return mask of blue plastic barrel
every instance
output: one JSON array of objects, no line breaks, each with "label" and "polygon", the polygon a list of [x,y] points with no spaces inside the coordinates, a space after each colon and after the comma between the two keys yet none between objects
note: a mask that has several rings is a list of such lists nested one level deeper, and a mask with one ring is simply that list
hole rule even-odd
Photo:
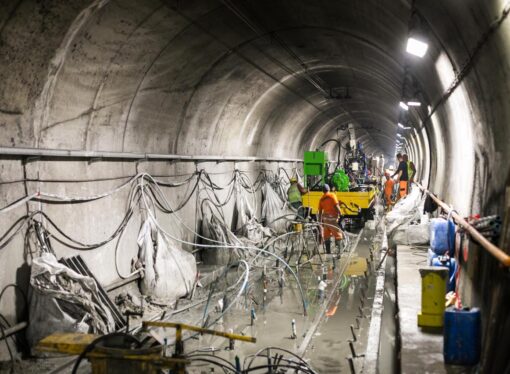
[{"label": "blue plastic barrel", "polygon": [[431,248],[428,248],[427,257],[427,264],[428,266],[432,266],[433,260],[438,257],[438,253],[437,255]]},{"label": "blue plastic barrel", "polygon": [[447,286],[447,292],[455,291],[455,275],[457,268],[457,264],[455,259],[447,256],[436,256],[431,257],[431,266],[436,266],[447,267],[449,270],[449,280]]},{"label": "blue plastic barrel", "polygon": [[448,251],[450,247],[449,238],[449,223],[447,220],[440,218],[435,218],[430,221],[430,247],[436,254],[440,255],[444,255]]},{"label": "blue plastic barrel", "polygon": [[477,308],[471,308],[457,309],[450,307],[445,310],[444,321],[444,344],[443,348],[444,360],[446,364],[461,365],[470,366],[475,365],[479,362],[481,346],[481,321],[480,310]]},{"label": "blue plastic barrel", "polygon": [[455,228],[456,230],[455,223],[454,224],[453,220],[448,220],[448,229],[449,249],[449,253],[450,257],[454,257],[455,247]]}]

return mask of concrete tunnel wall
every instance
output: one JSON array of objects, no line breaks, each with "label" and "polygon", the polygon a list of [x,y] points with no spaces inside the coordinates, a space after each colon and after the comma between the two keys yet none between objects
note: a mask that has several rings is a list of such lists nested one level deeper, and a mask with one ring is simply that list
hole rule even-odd
[{"label": "concrete tunnel wall", "polygon": [[[505,21],[487,38],[462,81],[444,102],[440,101],[494,21],[503,16],[503,1],[414,1],[414,7],[426,21],[430,47],[423,60],[406,55],[404,50],[412,8],[408,1],[331,2],[249,1],[241,5],[257,27],[246,25],[220,1],[72,1],[41,2],[21,0],[0,4],[0,146],[158,153],[276,157],[301,157],[304,150],[313,149],[330,137],[346,137],[346,123],[354,123],[367,153],[383,154],[388,162],[393,160],[404,71],[410,72],[426,104],[409,114],[415,131],[403,131],[420,180],[461,213],[503,213],[510,157],[508,146],[510,109],[506,103],[510,86],[508,61],[510,25]],[[18,159],[1,159],[0,164],[2,182],[30,179],[93,179],[134,174],[141,170],[163,175],[193,172],[195,165],[176,163],[97,162],[34,160],[25,165]],[[31,209],[43,208],[69,234],[85,241],[97,241],[112,232],[125,207],[126,196],[121,194],[105,202],[70,206],[29,204]],[[0,207],[38,189],[69,195],[88,195],[113,188],[117,181],[82,183],[0,183]],[[0,251],[0,286],[25,278],[22,234]],[[466,275],[466,301],[490,305],[490,297],[483,296],[475,282],[489,282],[494,261],[481,253],[480,260],[486,272],[475,280],[475,269]],[[84,254],[87,261],[97,267],[102,282],[108,283],[118,277],[112,269],[112,247],[106,247]],[[122,269],[127,271],[140,221],[134,220],[122,241],[128,243]],[[349,86],[351,99],[332,99],[309,83],[309,76],[342,93]],[[28,209],[24,206],[1,216],[0,229],[3,233]],[[0,311],[11,319],[15,311],[9,293],[0,302]],[[232,170],[233,164],[201,164],[211,173]],[[191,226],[196,215],[192,203],[181,214]],[[275,39],[275,32],[302,61],[297,60]],[[174,203],[183,198],[184,190],[170,197]],[[188,235],[167,220],[178,235]],[[58,255],[76,253],[59,247]],[[242,167],[257,169],[260,165],[249,164]],[[218,175],[219,184],[228,177]],[[261,165],[275,170],[276,165]]]}]

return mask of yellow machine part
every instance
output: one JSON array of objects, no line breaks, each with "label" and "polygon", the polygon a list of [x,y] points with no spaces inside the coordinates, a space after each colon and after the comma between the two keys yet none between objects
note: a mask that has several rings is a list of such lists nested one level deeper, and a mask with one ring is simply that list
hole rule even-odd
[{"label": "yellow machine part", "polygon": [[49,352],[64,353],[72,355],[77,355],[83,352],[86,347],[90,345],[93,341],[99,337],[99,335],[78,333],[55,333],[43,339],[37,344],[36,349],[43,352]]},{"label": "yellow machine part", "polygon": [[[373,206],[376,192],[374,188],[366,192],[335,192],[340,204],[342,216],[356,216],[359,214],[358,209],[368,209]],[[303,206],[311,208],[312,215],[317,213],[319,202],[323,194],[321,191],[310,191],[302,196],[302,200]]]},{"label": "yellow machine part", "polygon": [[[140,373],[155,374],[159,373],[163,368],[180,368],[191,362],[183,358],[173,357],[163,357],[159,348],[142,349],[138,350],[96,347],[93,351],[88,353],[85,357],[90,361],[93,374],[136,374]],[[37,351],[61,353],[73,355],[79,355],[95,340],[99,337],[99,335],[76,333],[55,333],[41,340],[36,347]]]},{"label": "yellow machine part", "polygon": [[368,269],[367,262],[366,258],[357,256],[351,258],[349,264],[344,273],[347,276],[360,276],[364,274],[367,270]]},{"label": "yellow machine part", "polygon": [[[92,351],[88,352],[85,357],[91,362],[92,374],[136,374],[140,373],[157,374],[163,369],[171,368],[175,372],[181,374],[186,373],[186,366],[191,362],[183,356],[183,330],[195,331],[201,334],[207,334],[244,342],[255,343],[257,339],[253,337],[188,325],[179,323],[160,321],[143,321],[143,328],[153,327],[176,328],[176,353],[171,357],[162,354],[162,346],[136,349],[95,346]],[[98,335],[78,333],[55,333],[41,340],[35,348],[43,352],[54,352],[77,355],[85,351],[87,347],[99,337]],[[177,352],[177,347],[181,347],[182,352]]]},{"label": "yellow machine part", "polygon": [[419,269],[422,279],[421,313],[418,314],[418,326],[423,327],[442,327],[444,322],[445,298],[447,287],[447,282],[449,273],[449,269],[445,267],[428,267],[426,268]]}]

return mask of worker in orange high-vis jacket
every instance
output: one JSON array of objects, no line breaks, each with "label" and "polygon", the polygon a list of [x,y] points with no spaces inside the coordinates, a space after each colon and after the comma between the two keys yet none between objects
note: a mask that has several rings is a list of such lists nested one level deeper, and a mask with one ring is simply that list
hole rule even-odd
[{"label": "worker in orange high-vis jacket", "polygon": [[385,171],[386,182],[385,180],[384,189],[385,205],[387,210],[390,210],[393,203],[392,198],[395,181],[391,178],[389,173]]},{"label": "worker in orange high-vis jacket", "polygon": [[398,167],[395,173],[391,177],[398,175],[399,187],[399,193],[397,197],[397,202],[401,198],[405,197],[408,192],[408,172],[407,163],[405,162],[402,154],[398,152],[397,157],[398,162]]},{"label": "worker in orange high-vis jacket", "polygon": [[324,193],[319,201],[318,212],[318,220],[322,225],[324,242],[327,255],[331,253],[331,237],[335,237],[335,245],[339,254],[340,254],[341,242],[343,239],[343,234],[339,226],[338,222],[341,215],[340,204],[335,193],[330,192],[330,187],[326,183],[323,188]]}]

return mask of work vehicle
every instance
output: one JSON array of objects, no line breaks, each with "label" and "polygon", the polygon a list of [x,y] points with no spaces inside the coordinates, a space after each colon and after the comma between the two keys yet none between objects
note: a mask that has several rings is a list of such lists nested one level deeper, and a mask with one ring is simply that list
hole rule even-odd
[{"label": "work vehicle", "polygon": [[[374,212],[375,199],[380,181],[369,171],[372,160],[366,157],[360,143],[357,143],[354,137],[354,131],[351,131],[351,137],[342,166],[339,159],[335,162],[329,162],[327,152],[318,150],[314,151],[305,151],[304,156],[304,185],[310,191],[302,196],[303,207],[308,208],[312,216],[316,216],[324,184],[328,183],[340,202],[342,219],[360,223],[363,227],[365,221],[373,218]],[[340,151],[341,143],[334,138],[325,142],[321,147],[329,141],[336,141]]]}]

